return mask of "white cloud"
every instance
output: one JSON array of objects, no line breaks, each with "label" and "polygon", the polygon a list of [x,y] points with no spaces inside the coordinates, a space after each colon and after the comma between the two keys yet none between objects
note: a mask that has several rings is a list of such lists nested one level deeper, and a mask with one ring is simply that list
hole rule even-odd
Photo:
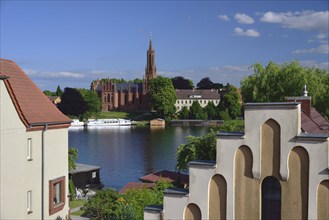
[{"label": "white cloud", "polygon": [[45,72],[33,70],[28,69],[24,69],[24,71],[27,75],[35,77],[48,78],[63,78],[61,77],[68,78],[84,78],[85,76],[84,74],[80,73],[71,72],[67,71],[51,72]]},{"label": "white cloud", "polygon": [[254,23],[254,19],[249,16],[245,14],[238,13],[236,14],[235,15],[235,19],[239,22],[237,23],[246,24],[252,24]]},{"label": "white cloud", "polygon": [[218,18],[224,21],[230,21],[229,17],[226,15],[218,15]]},{"label": "white cloud", "polygon": [[261,36],[260,35],[260,34],[257,30],[253,29],[249,29],[245,31],[242,29],[238,27],[234,29],[235,34],[239,36],[257,37]]},{"label": "white cloud", "polygon": [[297,29],[307,31],[317,31],[321,33],[327,33],[329,29],[329,11],[319,11],[305,10],[307,11],[285,12],[275,12],[269,11],[263,14],[259,21],[270,23],[276,23],[281,24],[285,28]]},{"label": "white cloud", "polygon": [[304,66],[312,67],[321,69],[328,70],[329,72],[329,62],[327,62],[319,63],[313,60],[303,60],[305,61],[300,61],[300,64]]},{"label": "white cloud", "polygon": [[298,54],[305,54],[314,53],[325,54],[329,54],[329,44],[324,44],[322,45],[321,45],[315,48],[305,49],[301,49],[293,51],[293,53]]}]

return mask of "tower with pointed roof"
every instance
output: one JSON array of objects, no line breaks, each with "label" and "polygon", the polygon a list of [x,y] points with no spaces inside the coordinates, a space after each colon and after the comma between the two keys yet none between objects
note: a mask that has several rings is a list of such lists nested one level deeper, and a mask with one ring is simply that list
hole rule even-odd
[{"label": "tower with pointed roof", "polygon": [[156,73],[155,54],[155,50],[153,49],[152,42],[152,36],[150,33],[150,37],[149,48],[147,52],[147,62],[145,70],[145,78],[147,83],[150,79],[156,78],[157,74]]}]

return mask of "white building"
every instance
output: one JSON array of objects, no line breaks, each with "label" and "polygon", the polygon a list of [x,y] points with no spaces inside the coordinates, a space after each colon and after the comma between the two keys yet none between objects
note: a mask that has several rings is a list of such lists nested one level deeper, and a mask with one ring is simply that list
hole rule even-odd
[{"label": "white building", "polygon": [[[310,97],[299,97],[299,99],[293,98],[292,102],[276,103],[250,103],[245,105],[245,133],[219,133],[217,139],[217,156],[216,161],[194,161],[189,164],[189,189],[166,189],[164,196],[163,207],[156,206],[146,207],[144,211],[144,219],[329,219],[329,123],[320,116],[310,105]],[[302,101],[302,105],[298,102],[293,100]]]},{"label": "white building", "polygon": [[199,90],[193,89],[191,90],[176,90],[176,94],[177,98],[175,105],[176,109],[176,113],[177,112],[181,111],[184,106],[188,108],[189,109],[193,102],[196,101],[200,104],[202,108],[206,107],[207,106],[209,102],[213,102],[213,104],[217,107],[220,101],[220,96],[218,92],[219,91],[214,89],[208,90]]},{"label": "white building", "polygon": [[12,61],[0,59],[0,219],[55,219],[68,217],[69,206],[68,191],[68,128],[70,124],[70,119],[63,115],[28,77],[17,64]]}]

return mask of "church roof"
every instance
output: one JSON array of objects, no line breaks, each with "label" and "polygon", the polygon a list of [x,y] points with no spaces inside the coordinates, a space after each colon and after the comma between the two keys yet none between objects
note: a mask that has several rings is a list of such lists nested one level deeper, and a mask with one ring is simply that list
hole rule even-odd
[{"label": "church roof", "polygon": [[21,120],[28,130],[38,130],[43,128],[43,126],[47,124],[50,128],[69,127],[71,120],[59,111],[54,105],[31,80],[24,72],[15,62],[8,60],[0,59],[0,74],[1,78],[4,82],[11,99]]},{"label": "church roof", "polygon": [[198,90],[192,89],[194,90],[176,90],[176,94],[178,99],[220,99],[220,95],[217,90],[212,89],[208,90]]}]

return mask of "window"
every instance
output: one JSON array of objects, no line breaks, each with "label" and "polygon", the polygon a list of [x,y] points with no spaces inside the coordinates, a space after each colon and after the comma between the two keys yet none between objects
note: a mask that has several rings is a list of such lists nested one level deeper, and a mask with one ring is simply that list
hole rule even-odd
[{"label": "window", "polygon": [[92,178],[96,178],[96,171],[95,171],[93,172],[92,173]]},{"label": "window", "polygon": [[28,191],[27,194],[27,210],[28,214],[31,214],[32,212],[32,191]]},{"label": "window", "polygon": [[272,176],[268,176],[263,180],[262,185],[262,219],[281,219],[281,186],[279,180]]},{"label": "window", "polygon": [[65,205],[66,198],[65,197],[65,178],[64,176],[62,177],[49,181],[49,214],[51,215],[63,209]]},{"label": "window", "polygon": [[30,161],[32,160],[32,138],[28,138],[27,143],[27,160]]}]

